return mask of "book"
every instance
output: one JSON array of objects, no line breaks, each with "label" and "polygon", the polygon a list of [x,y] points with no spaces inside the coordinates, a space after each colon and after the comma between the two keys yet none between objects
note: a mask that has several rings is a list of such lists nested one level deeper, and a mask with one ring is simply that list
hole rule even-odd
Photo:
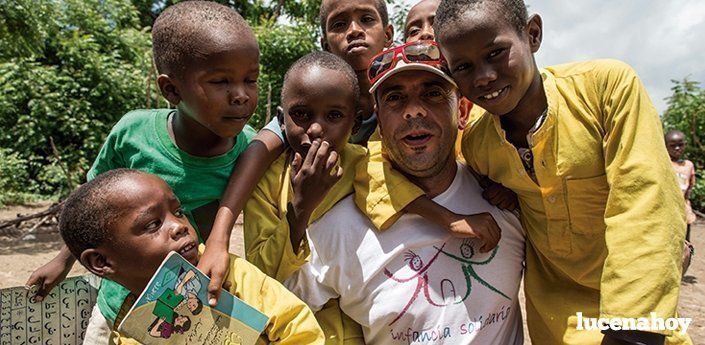
[{"label": "book", "polygon": [[120,324],[118,330],[121,335],[132,338],[145,344],[227,344],[254,345],[270,319],[258,310],[226,291],[222,291],[217,306],[212,309],[208,303],[207,287],[210,281],[208,277],[176,252],[171,252],[162,263],[142,293],[137,299]]},{"label": "book", "polygon": [[37,302],[34,297],[38,288],[36,286],[29,290],[24,287],[16,287],[0,289],[0,345],[19,344],[82,344],[86,328],[97,298],[97,291],[101,279],[93,275],[85,275],[66,279],[49,292],[42,302]]}]

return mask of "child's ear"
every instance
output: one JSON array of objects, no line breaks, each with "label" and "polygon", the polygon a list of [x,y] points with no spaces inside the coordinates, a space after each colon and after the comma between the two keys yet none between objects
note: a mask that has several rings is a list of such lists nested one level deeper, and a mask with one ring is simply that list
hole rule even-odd
[{"label": "child's ear", "polygon": [[459,130],[463,131],[466,127],[468,123],[469,118],[471,109],[472,109],[473,105],[470,101],[464,98],[458,94],[459,99],[458,128]]},{"label": "child's ear", "polygon": [[389,24],[385,29],[385,47],[387,48],[391,47],[394,43],[394,30],[393,25]]},{"label": "child's ear", "polygon": [[528,35],[529,42],[532,52],[535,53],[539,50],[542,40],[542,18],[537,14],[535,14],[530,17],[526,28],[526,32]]},{"label": "child's ear", "polygon": [[110,277],[114,274],[114,270],[112,266],[103,254],[97,249],[91,248],[92,249],[87,249],[82,252],[80,258],[80,262],[92,273],[100,277]]},{"label": "child's ear", "polygon": [[166,98],[172,105],[177,105],[181,102],[180,94],[177,87],[174,83],[171,77],[165,74],[160,74],[157,78],[157,82],[161,92],[162,96]]}]

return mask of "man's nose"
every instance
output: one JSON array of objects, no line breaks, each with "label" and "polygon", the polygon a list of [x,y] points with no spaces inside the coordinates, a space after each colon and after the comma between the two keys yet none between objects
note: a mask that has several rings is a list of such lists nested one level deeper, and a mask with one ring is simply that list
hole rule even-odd
[{"label": "man's nose", "polygon": [[424,108],[417,102],[415,101],[411,101],[407,106],[404,111],[404,118],[405,120],[409,120],[413,118],[421,117],[425,117],[426,116],[426,112]]}]

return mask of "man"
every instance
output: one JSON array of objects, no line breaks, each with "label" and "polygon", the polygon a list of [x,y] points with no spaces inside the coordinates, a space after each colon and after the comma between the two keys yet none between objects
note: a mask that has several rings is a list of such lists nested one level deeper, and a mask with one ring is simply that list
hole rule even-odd
[{"label": "man", "polygon": [[[285,283],[316,311],[330,299],[339,297],[342,310],[362,326],[366,344],[381,344],[422,342],[432,344],[523,344],[521,319],[517,295],[521,278],[524,253],[524,235],[517,218],[488,204],[481,196],[482,190],[468,169],[456,162],[453,147],[457,133],[458,92],[455,83],[440,69],[442,59],[435,43],[430,42],[424,47],[414,46],[409,50],[404,46],[388,50],[393,58],[370,71],[371,91],[376,102],[382,139],[392,164],[420,187],[436,202],[459,214],[489,213],[502,231],[498,246],[489,249],[478,239],[455,239],[443,228],[414,215],[404,215],[386,231],[378,233],[370,221],[355,207],[352,197],[344,199],[308,229],[311,259]],[[425,62],[415,63],[417,57]]]}]

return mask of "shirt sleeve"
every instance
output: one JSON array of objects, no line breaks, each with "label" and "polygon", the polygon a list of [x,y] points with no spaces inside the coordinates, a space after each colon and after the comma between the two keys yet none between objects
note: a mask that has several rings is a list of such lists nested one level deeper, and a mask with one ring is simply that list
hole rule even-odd
[{"label": "shirt sleeve", "polygon": [[261,129],[266,130],[267,130],[275,134],[282,142],[282,143],[286,143],[284,133],[282,129],[281,125],[277,117],[275,117]]},{"label": "shirt sleeve", "polygon": [[289,345],[308,344],[324,344],[323,332],[310,309],[298,298],[281,284],[263,273],[249,263],[239,258],[234,258],[231,269],[233,273],[229,275],[232,286],[236,287],[236,293],[242,300],[251,305],[270,318],[264,332],[271,344]]},{"label": "shirt sleeve", "polygon": [[111,131],[105,141],[87,174],[87,180],[90,181],[100,174],[110,170],[126,167],[126,165],[120,153],[119,144],[120,131],[117,125]]},{"label": "shirt sleeve", "polygon": [[410,203],[425,194],[420,188],[406,178],[399,172],[393,169],[390,163],[383,158],[381,141],[370,141],[368,144],[369,158],[360,162],[356,168],[354,187],[355,193],[355,204],[370,219],[377,229],[384,230],[393,225],[403,213],[403,209]]},{"label": "shirt sleeve", "polygon": [[629,66],[615,61],[604,70],[596,71],[596,91],[602,99],[602,117],[604,131],[603,148],[607,181],[610,187],[605,213],[607,256],[605,261],[601,280],[600,317],[650,317],[650,311],[663,318],[674,317],[678,300],[685,221],[683,212],[684,206],[663,140],[662,128],[657,112],[635,72]]},{"label": "shirt sleeve", "polygon": [[285,211],[279,211],[275,193],[270,193],[266,185],[266,179],[262,179],[253,192],[245,207],[244,218],[244,233],[246,257],[248,261],[252,263],[269,276],[281,282],[287,278],[295,271],[305,263],[309,253],[306,238],[301,245],[298,252],[294,252],[290,237],[290,230]]},{"label": "shirt sleeve", "polygon": [[328,277],[337,274],[340,266],[335,264],[327,265],[323,263],[315,248],[311,248],[311,260],[294,273],[285,283],[286,287],[305,302],[314,312],[320,311],[329,300],[340,297],[339,293],[331,284],[333,280]]}]

